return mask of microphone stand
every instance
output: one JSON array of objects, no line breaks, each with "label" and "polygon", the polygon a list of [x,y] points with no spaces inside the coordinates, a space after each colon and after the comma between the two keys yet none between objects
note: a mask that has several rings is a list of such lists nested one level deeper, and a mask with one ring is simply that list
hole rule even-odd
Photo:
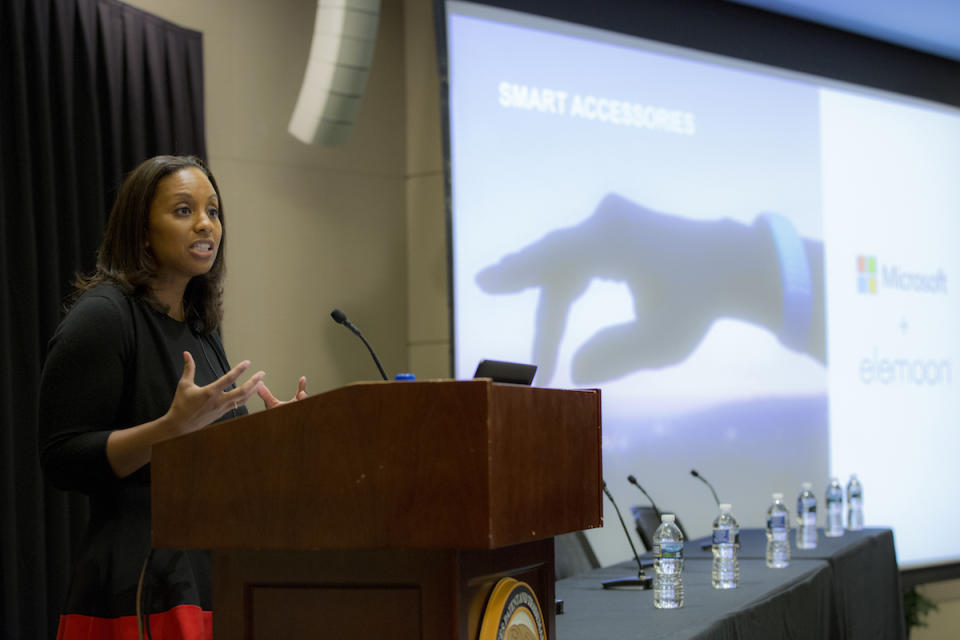
[{"label": "microphone stand", "polygon": [[[697,478],[703,482],[711,491],[716,503],[719,509],[720,502],[717,494],[715,490],[711,484],[693,468],[690,472],[693,477]],[[712,540],[711,543],[705,543],[701,545],[701,550],[708,550],[712,549]]]},{"label": "microphone stand", "polygon": [[693,468],[690,472],[693,477],[697,478],[703,482],[711,491],[716,503],[716,504],[719,509],[720,502],[716,492],[711,484]]},{"label": "microphone stand", "polygon": [[634,555],[638,568],[638,572],[636,577],[627,577],[601,581],[604,589],[628,587],[637,588],[643,590],[651,589],[653,585],[652,578],[645,575],[642,563],[630,536],[619,509],[604,481],[602,487],[603,491],[614,507]]},{"label": "microphone stand", "polygon": [[643,493],[650,503],[658,520],[662,519],[662,514],[658,507],[650,496],[643,488],[636,479],[634,475],[630,474],[627,478],[629,482],[635,486]]},{"label": "microphone stand", "polygon": [[356,326],[348,320],[345,314],[339,309],[334,309],[330,314],[334,321],[346,327],[358,337],[359,337],[370,353],[384,381],[389,379],[380,361],[371,346]]}]

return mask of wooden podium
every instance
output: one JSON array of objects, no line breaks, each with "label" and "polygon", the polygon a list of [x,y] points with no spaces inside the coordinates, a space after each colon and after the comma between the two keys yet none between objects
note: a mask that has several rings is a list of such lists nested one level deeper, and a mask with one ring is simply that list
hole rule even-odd
[{"label": "wooden podium", "polygon": [[599,390],[572,391],[504,385],[482,379],[462,381],[384,382],[354,384],[271,410],[232,420],[154,447],[152,458],[152,519],[154,547],[211,549],[213,553],[214,634],[217,640],[295,638],[407,638],[476,640],[488,595],[499,578],[510,577],[529,583],[538,597],[549,638],[555,638],[553,535],[602,525]]}]

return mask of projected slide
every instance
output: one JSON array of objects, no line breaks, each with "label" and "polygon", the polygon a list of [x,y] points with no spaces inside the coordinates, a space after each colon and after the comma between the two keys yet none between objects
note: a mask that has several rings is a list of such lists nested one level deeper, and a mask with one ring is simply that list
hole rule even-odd
[{"label": "projected slide", "polygon": [[[744,526],[759,526],[773,490],[794,496],[803,480],[813,481],[821,497],[830,476],[858,473],[865,486],[868,524],[895,526],[901,563],[960,556],[956,542],[944,539],[938,547],[909,528],[918,492],[929,491],[928,455],[947,457],[960,451],[960,407],[952,392],[960,316],[949,286],[960,261],[950,249],[960,230],[960,117],[883,100],[670,51],[640,41],[462,3],[448,5],[448,35],[456,376],[467,377],[484,357],[537,363],[537,386],[602,388],[604,476],[622,507],[646,501],[624,478],[634,473],[663,510],[677,512],[692,535],[706,535],[716,510],[710,492],[688,474],[694,467],[715,484]],[[629,551],[619,531],[607,527],[589,534],[603,562],[621,560]],[[943,481],[944,499],[960,489],[960,481]],[[933,440],[950,448],[928,453]]]}]

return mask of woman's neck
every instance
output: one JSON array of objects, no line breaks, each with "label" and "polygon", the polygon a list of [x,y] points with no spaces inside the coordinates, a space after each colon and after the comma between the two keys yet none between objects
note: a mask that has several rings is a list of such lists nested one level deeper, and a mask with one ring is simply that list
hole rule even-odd
[{"label": "woman's neck", "polygon": [[182,322],[185,320],[184,302],[183,300],[186,287],[186,283],[163,283],[155,281],[151,286],[151,293],[155,299],[167,308],[167,315],[176,320]]}]

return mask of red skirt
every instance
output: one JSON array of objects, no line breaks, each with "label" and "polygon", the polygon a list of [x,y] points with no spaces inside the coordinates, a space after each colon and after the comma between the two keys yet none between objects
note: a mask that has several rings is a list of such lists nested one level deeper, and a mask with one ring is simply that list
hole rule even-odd
[{"label": "red skirt", "polygon": [[[212,640],[212,613],[194,605],[181,605],[162,613],[149,614],[150,634],[154,640]],[[139,640],[136,616],[124,616],[116,618],[101,618],[77,614],[67,614],[60,616],[57,640]]]}]

